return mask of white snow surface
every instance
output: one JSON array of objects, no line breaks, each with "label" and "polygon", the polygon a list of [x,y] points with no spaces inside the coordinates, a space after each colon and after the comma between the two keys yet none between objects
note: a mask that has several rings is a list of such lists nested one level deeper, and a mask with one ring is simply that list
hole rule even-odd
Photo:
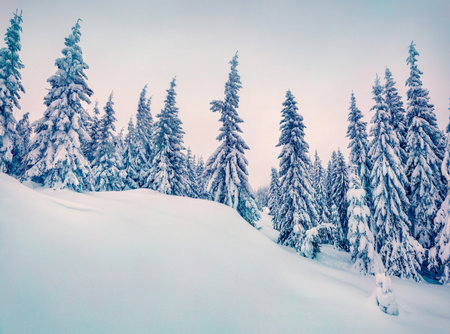
[{"label": "white snow surface", "polygon": [[260,231],[250,226],[233,209],[217,203],[165,195],[143,189],[119,192],[79,193],[61,190],[32,189],[0,173],[0,333],[282,333],[448,333],[450,326],[450,287],[393,279],[392,286],[399,305],[399,316],[389,316],[379,311],[375,299],[375,281],[373,276],[362,276],[352,272],[349,255],[326,245],[316,260],[303,258],[291,250],[275,244],[276,231],[272,230],[270,218],[264,213]]}]

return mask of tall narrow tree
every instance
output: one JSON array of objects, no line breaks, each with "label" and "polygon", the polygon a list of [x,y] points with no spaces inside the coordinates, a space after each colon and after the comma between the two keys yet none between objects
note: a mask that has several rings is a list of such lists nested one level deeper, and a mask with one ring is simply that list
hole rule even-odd
[{"label": "tall narrow tree", "polygon": [[407,128],[406,124],[405,111],[403,107],[403,103],[397,89],[396,90],[395,83],[391,71],[386,66],[385,75],[385,85],[384,94],[391,125],[393,130],[397,135],[400,147],[399,151],[402,164],[405,165],[407,161],[406,151],[407,139]]},{"label": "tall narrow tree", "polygon": [[421,280],[418,271],[420,265],[417,259],[421,257],[420,246],[409,234],[409,222],[404,208],[407,206],[408,200],[406,196],[405,186],[407,180],[403,170],[399,156],[399,144],[398,139],[392,129],[388,109],[383,97],[383,89],[377,76],[373,90],[375,104],[372,109],[375,113],[372,119],[373,125],[371,129],[372,141],[369,155],[372,159],[373,166],[371,174],[374,204],[374,220],[376,249],[380,255],[388,274],[406,278]]},{"label": "tall narrow tree", "polygon": [[100,122],[99,135],[99,144],[95,153],[94,154],[93,167],[92,167],[96,185],[96,189],[100,191],[121,191],[124,187],[124,181],[121,174],[122,164],[122,158],[117,149],[114,132],[115,130],[115,124],[116,119],[112,92],[104,108],[104,114]]},{"label": "tall narrow tree", "polygon": [[20,71],[24,66],[19,56],[19,53],[21,49],[20,38],[22,19],[22,13],[16,12],[11,20],[5,36],[6,47],[0,49],[0,172],[14,174],[14,170],[21,170],[21,168],[15,168],[14,165],[22,163],[19,156],[17,157],[18,161],[14,158],[14,148],[17,139],[16,124],[16,120],[14,116],[14,108],[20,109],[19,101],[21,93],[25,92],[21,82],[21,76]]},{"label": "tall narrow tree", "polygon": [[316,204],[314,200],[314,190],[310,182],[308,167],[310,164],[308,156],[308,152],[309,146],[304,139],[305,135],[304,129],[303,118],[298,112],[297,102],[291,91],[287,91],[285,100],[283,104],[282,115],[280,126],[281,133],[279,142],[276,146],[280,146],[282,150],[279,156],[280,162],[280,167],[279,171],[282,197],[282,204],[279,213],[280,220],[279,224],[280,228],[278,243],[293,247],[303,255],[308,256],[310,255],[303,252],[302,247],[309,243],[307,231],[312,228],[317,224],[318,216],[316,210]]},{"label": "tall narrow tree", "polygon": [[237,210],[240,215],[249,223],[253,225],[260,217],[256,203],[248,181],[247,160],[245,157],[245,150],[249,149],[240,134],[242,131],[239,125],[243,121],[239,116],[237,112],[239,104],[239,91],[241,87],[240,77],[237,70],[238,62],[238,55],[237,52],[230,62],[231,67],[228,79],[225,85],[225,96],[224,100],[216,100],[211,102],[211,111],[220,113],[220,121],[222,124],[217,140],[221,143],[206,163],[206,172],[208,176],[207,192],[212,200],[225,204]]},{"label": "tall narrow tree", "polygon": [[[187,176],[183,142],[183,138],[184,132],[181,127],[182,123],[179,118],[175,99],[176,95],[175,88],[175,77],[171,82],[167,94],[164,107],[157,116],[157,121],[155,125],[154,148],[154,156],[150,175],[152,179],[153,189],[165,194],[184,196],[188,193],[188,180]],[[146,184],[151,184],[148,180]]]},{"label": "tall narrow tree", "polygon": [[81,150],[81,137],[88,141],[89,135],[82,121],[81,114],[84,110],[82,103],[90,103],[89,98],[92,94],[92,90],[87,86],[85,70],[89,68],[82,58],[82,51],[79,45],[81,35],[79,19],[72,29],[72,33],[65,39],[65,46],[62,51],[63,57],[57,59],[55,63],[58,69],[56,74],[47,79],[51,86],[48,93],[44,99],[44,103],[47,107],[43,117],[36,122],[35,131],[27,161],[28,169],[26,173],[26,177],[47,187],[68,188],[77,191],[93,190],[92,175],[91,170],[88,162]]},{"label": "tall narrow tree", "polygon": [[16,161],[13,172],[17,177],[22,178],[25,171],[26,160],[30,145],[30,141],[32,132],[32,128],[29,119],[29,114],[28,112],[24,114],[22,119],[17,123],[16,128],[17,138],[13,153]]},{"label": "tall narrow tree", "polygon": [[428,248],[432,245],[434,237],[433,232],[433,220],[443,200],[445,188],[440,169],[443,157],[442,144],[443,138],[437,124],[433,105],[429,103],[428,91],[423,88],[420,77],[422,72],[418,69],[416,57],[419,55],[415,48],[415,44],[411,42],[407,62],[410,66],[410,77],[406,80],[408,102],[407,109],[407,122],[408,126],[407,143],[407,152],[408,158],[406,172],[409,182],[408,195],[410,203],[410,217],[413,223],[413,234],[423,247]]},{"label": "tall narrow tree", "polygon": [[348,119],[349,123],[347,131],[347,136],[350,140],[348,147],[350,150],[350,164],[356,168],[356,172],[361,180],[362,185],[365,190],[369,207],[371,206],[371,201],[370,194],[371,196],[370,177],[370,160],[368,156],[369,144],[367,133],[367,123],[363,121],[363,115],[356,105],[356,99],[354,94],[352,91]]},{"label": "tall narrow tree", "polygon": [[136,126],[135,130],[136,134],[136,157],[135,165],[139,167],[139,184],[141,187],[152,188],[150,172],[152,166],[153,152],[153,119],[151,113],[151,98],[147,98],[146,94],[147,92],[147,86],[144,86],[140,94],[136,118]]},{"label": "tall narrow tree", "polygon": [[327,203],[326,184],[326,173],[323,167],[319,156],[318,155],[317,150],[315,153],[313,166],[312,171],[312,180],[311,182],[314,189],[315,199],[317,206],[318,220],[319,218],[320,223],[327,223],[329,218],[330,214]]},{"label": "tall narrow tree", "polygon": [[279,213],[282,202],[281,201],[281,191],[279,178],[277,169],[272,167],[271,172],[271,179],[269,191],[269,202],[268,200],[269,213],[272,218],[273,228],[276,230],[280,230],[280,218]]},{"label": "tall narrow tree", "polygon": [[130,118],[128,125],[128,131],[125,137],[125,148],[123,156],[123,166],[125,173],[125,178],[124,183],[125,189],[135,189],[139,187],[139,167],[135,163],[136,160],[135,157],[137,153],[136,150],[136,144],[137,140],[136,137],[136,133],[132,118]]}]

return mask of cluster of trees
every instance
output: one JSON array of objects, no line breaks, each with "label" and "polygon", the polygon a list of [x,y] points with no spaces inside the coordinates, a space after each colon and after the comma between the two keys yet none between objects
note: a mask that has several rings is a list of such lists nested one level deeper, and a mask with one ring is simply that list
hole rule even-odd
[{"label": "cluster of trees", "polygon": [[184,146],[182,124],[176,102],[176,79],[171,80],[162,111],[153,118],[146,86],[140,93],[135,121],[131,117],[127,133],[116,132],[113,93],[109,97],[101,113],[97,102],[92,113],[85,109],[94,93],[87,84],[86,65],[79,44],[81,36],[79,19],[65,41],[62,56],[55,61],[57,72],[48,79],[50,90],[43,100],[46,108],[43,116],[31,125],[28,112],[17,122],[14,116],[15,109],[20,109],[19,100],[24,91],[20,71],[24,66],[19,58],[22,14],[15,12],[5,36],[6,46],[0,50],[0,171],[22,180],[30,180],[47,187],[71,189],[77,191],[105,191],[146,188],[168,194],[213,200],[234,208],[252,226],[260,217],[258,206],[269,206],[274,228],[280,231],[278,243],[295,248],[303,256],[314,257],[322,244],[328,243],[351,253],[356,267],[363,273],[380,273],[418,280],[425,274],[444,282],[449,282],[450,228],[450,194],[449,124],[446,135],[438,129],[433,106],[420,78],[422,73],[417,66],[418,53],[412,42],[407,61],[410,67],[406,111],[390,71],[386,68],[384,84],[377,76],[373,89],[373,114],[369,136],[361,111],[357,108],[355,96],[351,95],[348,132],[350,154],[349,165],[340,150],[333,153],[325,170],[316,151],[313,163],[309,156],[309,147],[305,139],[305,126],[292,91],[287,91],[281,114],[280,137],[278,145],[281,149],[279,169],[272,169],[270,189],[253,194],[249,184],[245,151],[249,149],[242,137],[238,112],[241,83],[238,71],[238,53],[232,58],[223,100],[211,101],[211,111],[220,113],[219,147],[205,163]]},{"label": "cluster of trees", "polygon": [[411,43],[407,63],[410,67],[410,75],[406,82],[407,89],[407,105],[405,109],[391,72],[386,67],[384,84],[377,77],[373,86],[373,101],[370,137],[367,131],[367,125],[352,93],[348,117],[348,132],[350,155],[348,165],[339,150],[333,154],[325,171],[316,152],[313,164],[308,155],[308,145],[304,139],[304,125],[293,94],[288,90],[282,111],[281,134],[278,145],[281,149],[279,171],[272,169],[268,204],[274,228],[280,231],[278,243],[295,248],[302,256],[313,257],[319,251],[319,244],[330,243],[346,251],[350,251],[356,267],[363,273],[376,273],[382,269],[375,267],[377,255],[389,275],[420,280],[423,275],[435,278],[444,283],[449,281],[450,231],[450,208],[449,203],[450,177],[449,149],[450,123],[445,134],[438,128],[433,106],[429,101],[429,93],[422,85],[421,78],[422,72],[418,69],[416,44]]},{"label": "cluster of trees", "polygon": [[109,97],[101,113],[97,102],[91,114],[86,107],[90,103],[93,92],[88,85],[85,72],[89,67],[84,61],[79,43],[81,38],[80,19],[76,23],[65,41],[62,56],[54,61],[58,71],[48,79],[50,89],[44,99],[46,109],[43,116],[31,125],[27,113],[18,123],[13,114],[15,108],[20,109],[18,101],[24,90],[21,83],[20,70],[24,67],[19,57],[22,14],[15,12],[5,37],[6,47],[0,50],[0,171],[16,177],[21,180],[29,180],[50,188],[67,188],[78,192],[91,191],[116,191],[139,188],[148,188],[167,194],[209,199],[234,207],[252,226],[260,217],[254,196],[249,185],[245,151],[248,147],[240,135],[241,130],[238,124],[242,122],[237,112],[239,101],[240,78],[237,70],[238,54],[232,58],[229,78],[225,85],[225,100],[211,102],[211,111],[220,113],[221,129],[217,139],[220,143],[216,151],[205,164],[201,158],[197,159],[190,150],[185,148],[183,140],[184,133],[176,101],[176,79],[172,80],[168,89],[163,108],[154,120],[151,113],[151,100],[147,95],[147,86],[140,93],[135,121],[130,119],[127,133],[116,132],[115,126],[116,120],[113,93]]}]

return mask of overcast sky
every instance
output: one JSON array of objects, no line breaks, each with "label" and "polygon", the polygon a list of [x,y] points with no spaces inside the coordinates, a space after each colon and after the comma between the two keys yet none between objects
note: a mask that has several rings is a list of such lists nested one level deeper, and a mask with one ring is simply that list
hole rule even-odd
[{"label": "overcast sky", "polygon": [[239,71],[243,85],[239,113],[243,120],[243,137],[251,149],[247,153],[251,185],[255,188],[269,183],[270,166],[278,166],[276,144],[279,137],[280,112],[286,89],[291,89],[297,100],[306,125],[306,136],[312,156],[316,149],[325,164],[334,149],[341,148],[347,153],[346,127],[350,92],[354,90],[359,108],[363,111],[366,121],[370,121],[371,89],[376,73],[383,75],[386,66],[390,67],[400,92],[405,97],[404,84],[409,72],[406,63],[410,41],[415,40],[419,54],[419,68],[424,72],[423,83],[430,90],[431,101],[436,107],[439,125],[442,129],[447,122],[450,91],[450,1],[217,1],[112,1],[80,0],[74,1],[0,0],[0,32],[3,36],[13,12],[18,8],[23,10],[22,59],[26,67],[22,72],[26,94],[21,98],[22,111],[17,114],[17,119],[25,112],[30,112],[32,120],[41,117],[44,110],[43,101],[48,85],[45,80],[55,72],[54,61],[60,56],[64,41],[77,18],[82,18],[82,47],[85,61],[91,67],[87,72],[89,85],[96,94],[92,97],[103,106],[110,92],[114,92],[119,129],[126,126],[130,116],[135,114],[140,91],[147,82],[152,96],[152,112],[154,116],[161,110],[166,90],[172,77],[177,76],[178,105],[185,132],[185,143],[196,154],[208,158],[217,146],[218,115],[209,111],[209,101],[222,98],[229,69],[228,62],[238,49],[240,57]]}]

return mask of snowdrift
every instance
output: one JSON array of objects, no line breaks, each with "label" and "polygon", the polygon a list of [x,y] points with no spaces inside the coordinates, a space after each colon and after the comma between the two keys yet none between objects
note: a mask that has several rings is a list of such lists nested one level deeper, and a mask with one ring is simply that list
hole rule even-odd
[{"label": "snowdrift", "polygon": [[393,286],[400,308],[400,316],[394,317],[384,314],[377,308],[374,298],[375,283],[373,277],[363,277],[351,272],[347,255],[325,246],[317,261],[305,259],[270,240],[276,237],[266,217],[261,231],[254,229],[228,207],[208,201],[168,196],[147,190],[79,194],[75,192],[32,189],[0,173],[0,333],[272,333],[446,333],[450,327],[450,287],[393,279]]}]

